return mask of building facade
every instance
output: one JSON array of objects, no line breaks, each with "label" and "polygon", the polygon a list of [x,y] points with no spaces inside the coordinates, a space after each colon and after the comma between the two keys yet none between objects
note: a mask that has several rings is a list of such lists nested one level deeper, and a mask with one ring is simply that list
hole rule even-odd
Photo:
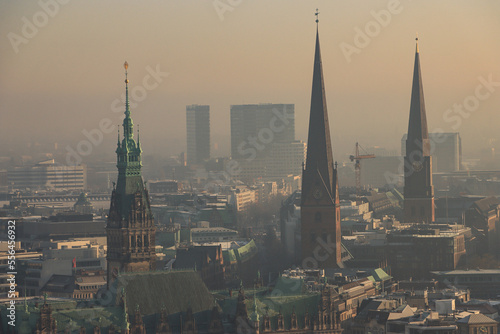
[{"label": "building facade", "polygon": [[392,270],[392,275],[398,279],[426,279],[431,277],[431,271],[440,270],[454,270],[465,258],[466,251],[464,234],[460,231],[441,231],[433,229],[409,229],[411,230],[393,231],[387,235],[386,247],[387,257]]},{"label": "building facade", "polygon": [[190,105],[186,107],[187,142],[187,161],[188,165],[200,164],[210,159],[210,107],[207,105]]},{"label": "building facade", "polygon": [[85,165],[68,166],[57,164],[54,159],[40,162],[32,166],[22,167],[16,167],[7,171],[7,183],[14,189],[35,189],[54,190],[58,191],[65,190],[84,190],[87,185],[87,169]]},{"label": "building facade", "polygon": [[291,104],[250,104],[246,105],[232,105],[230,110],[231,124],[231,157],[239,163],[241,171],[238,177],[243,180],[250,181],[262,178],[275,179],[285,177],[290,174],[300,175],[305,155],[305,143],[295,140],[295,106]]},{"label": "building facade", "polygon": [[[460,134],[458,132],[454,133],[429,133],[430,153],[433,163],[433,172],[456,172],[460,170],[462,162],[462,146]],[[406,153],[406,146],[407,134],[405,134],[402,139],[401,146],[401,150],[403,157]]]}]

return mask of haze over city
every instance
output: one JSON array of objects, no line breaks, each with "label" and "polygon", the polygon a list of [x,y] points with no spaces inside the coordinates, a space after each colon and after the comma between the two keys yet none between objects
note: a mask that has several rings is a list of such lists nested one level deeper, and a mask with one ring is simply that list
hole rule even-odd
[{"label": "haze over city", "polygon": [[[123,116],[123,102],[117,103],[124,90],[123,61],[128,60],[131,89],[143,85],[144,78],[153,71],[161,72],[160,83],[151,78],[145,98],[131,98],[134,121],[149,135],[141,137],[144,153],[162,156],[179,153],[186,150],[185,105],[208,104],[211,110],[212,156],[227,156],[230,150],[229,107],[234,104],[273,103],[295,103],[296,139],[306,140],[310,102],[313,47],[315,30],[313,11],[319,7],[320,32],[326,92],[335,160],[346,160],[357,140],[365,147],[380,146],[399,153],[401,137],[407,131],[415,37],[418,31],[429,131],[439,128],[446,132],[461,132],[464,155],[474,155],[480,150],[497,146],[500,136],[498,132],[500,96],[500,46],[498,42],[500,5],[498,1],[325,1],[234,1],[233,6],[218,7],[216,1],[141,1],[71,1],[54,8],[46,21],[36,15],[43,10],[37,1],[0,3],[0,29],[3,37],[0,42],[0,99],[3,151],[24,146],[29,142],[58,143],[60,148],[73,147],[85,137],[81,132],[99,128],[101,119],[110,119],[114,125],[120,124]],[[453,110],[446,121],[446,110],[474,95],[477,86],[482,83],[479,78],[492,82],[491,92],[472,112],[460,115]],[[116,141],[116,126],[93,151],[114,158],[112,149]],[[26,21],[35,26],[35,31],[26,30]],[[358,37],[363,30],[365,37]]]},{"label": "haze over city", "polygon": [[500,1],[374,0],[370,1],[224,0],[102,1],[38,0],[0,2],[0,120],[2,127],[0,155],[0,333],[187,334],[498,334],[500,327],[500,157],[499,113],[500,99]]}]

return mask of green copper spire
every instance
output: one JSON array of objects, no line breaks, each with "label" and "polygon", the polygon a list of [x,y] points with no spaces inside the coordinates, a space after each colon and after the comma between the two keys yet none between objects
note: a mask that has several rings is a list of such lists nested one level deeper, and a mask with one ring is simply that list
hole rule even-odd
[{"label": "green copper spire", "polygon": [[123,126],[123,138],[120,144],[120,134],[118,130],[118,142],[116,152],[117,156],[118,178],[116,189],[121,198],[121,203],[120,212],[122,217],[126,218],[130,210],[131,196],[138,191],[143,193],[144,187],[141,174],[142,161],[141,156],[142,151],[139,142],[134,141],[133,130],[133,122],[131,115],[128,93],[128,64],[126,61],[123,68],[125,68],[126,98]]},{"label": "green copper spire", "polygon": [[142,152],[140,141],[140,130],[139,125],[138,123],[137,130],[137,148]]},{"label": "green copper spire", "polygon": [[128,82],[129,84],[128,75],[128,64],[126,61],[124,64],[125,72],[126,80],[125,78],[126,88],[126,92],[125,113],[125,117],[123,122],[124,134],[125,138],[128,139],[132,139],[133,137],[133,122],[130,116],[130,106],[128,92]]}]

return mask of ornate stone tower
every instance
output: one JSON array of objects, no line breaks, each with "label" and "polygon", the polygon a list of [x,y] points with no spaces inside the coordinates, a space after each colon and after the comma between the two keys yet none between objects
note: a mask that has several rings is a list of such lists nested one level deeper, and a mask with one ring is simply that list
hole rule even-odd
[{"label": "ornate stone tower", "polygon": [[301,238],[302,266],[306,268],[331,268],[342,266],[341,259],[341,243],[340,212],[338,186],[337,169],[334,165],[330,134],[320,51],[319,34],[317,29],[315,53],[313,79],[306,163],[302,178],[301,215]]},{"label": "ornate stone tower", "polygon": [[432,181],[432,158],[430,155],[430,147],[422,82],[419,57],[418,38],[417,39],[414,67],[412,88],[408,132],[406,143],[406,154],[404,160],[404,178],[405,182],[404,187],[404,221],[407,223],[432,223],[435,219],[434,196]]},{"label": "ornate stone tower", "polygon": [[155,229],[153,217],[150,207],[149,197],[141,175],[141,149],[138,132],[137,143],[134,139],[133,130],[133,122],[130,116],[130,109],[128,95],[127,62],[125,62],[126,86],[126,100],[125,117],[123,121],[123,130],[124,134],[121,144],[119,136],[116,152],[117,156],[118,178],[116,186],[113,190],[107,224],[107,276],[108,288],[120,272],[137,272],[154,270],[156,258],[155,251]]}]

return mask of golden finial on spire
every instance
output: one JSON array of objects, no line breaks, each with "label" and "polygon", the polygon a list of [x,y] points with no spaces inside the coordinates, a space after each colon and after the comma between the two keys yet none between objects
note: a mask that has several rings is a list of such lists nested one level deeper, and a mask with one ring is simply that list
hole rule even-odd
[{"label": "golden finial on spire", "polygon": [[127,77],[128,75],[128,62],[126,61],[125,60],[124,67],[126,71],[125,72],[126,76],[125,83],[127,83],[128,85],[129,81]]},{"label": "golden finial on spire", "polygon": [[315,22],[318,24],[319,20],[319,12],[317,7],[316,10],[315,14],[316,18]]}]

